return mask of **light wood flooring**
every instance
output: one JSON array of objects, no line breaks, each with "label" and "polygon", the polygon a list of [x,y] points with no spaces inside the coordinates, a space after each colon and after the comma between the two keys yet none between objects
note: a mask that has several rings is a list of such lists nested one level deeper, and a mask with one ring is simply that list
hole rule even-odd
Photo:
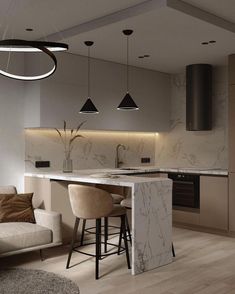
[{"label": "light wood flooring", "polygon": [[94,278],[94,269],[95,263],[93,258],[74,253],[71,264],[80,264],[67,270],[65,269],[68,247],[61,247],[44,250],[45,260],[41,263],[38,252],[33,252],[0,259],[0,267],[19,267],[35,269],[40,269],[53,272],[67,277],[76,282],[79,286],[82,294],[114,294],[118,293],[123,294],[183,294],[212,294],[235,293],[235,238],[225,237],[211,234],[192,231],[178,228],[174,228],[174,243],[177,256],[172,264],[135,276],[132,276],[127,268],[124,255],[118,256],[112,256],[102,261],[100,266],[101,278],[97,282]]}]

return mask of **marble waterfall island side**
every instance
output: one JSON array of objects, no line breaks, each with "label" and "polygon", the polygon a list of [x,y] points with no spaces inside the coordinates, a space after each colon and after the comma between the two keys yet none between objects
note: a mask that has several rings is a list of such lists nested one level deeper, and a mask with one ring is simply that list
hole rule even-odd
[{"label": "marble waterfall island side", "polygon": [[132,275],[138,274],[172,262],[172,181],[167,178],[155,178],[136,176],[119,175],[119,178],[103,178],[91,176],[95,172],[82,170],[71,174],[64,174],[60,172],[36,173],[25,173],[25,192],[35,192],[35,205],[37,206],[43,202],[45,209],[60,211],[62,214],[64,226],[73,228],[74,220],[69,202],[67,189],[68,183],[81,183],[98,184],[113,185],[131,188],[132,206],[132,236],[133,242],[131,250],[132,256]]}]

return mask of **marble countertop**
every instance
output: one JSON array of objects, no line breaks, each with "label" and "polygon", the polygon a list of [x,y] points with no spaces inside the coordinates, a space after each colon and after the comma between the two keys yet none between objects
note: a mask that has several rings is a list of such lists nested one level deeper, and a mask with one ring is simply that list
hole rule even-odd
[{"label": "marble countertop", "polygon": [[169,172],[186,173],[195,174],[216,175],[220,175],[227,176],[228,174],[228,170],[224,169],[216,168],[198,168],[194,167],[190,168],[184,167],[180,167],[170,168],[172,167],[166,168],[161,168],[161,166],[158,170],[158,171],[163,172]]},{"label": "marble countertop", "polygon": [[[119,169],[94,169],[78,170],[71,173],[64,173],[61,171],[49,171],[45,172],[41,171],[35,172],[27,172],[23,175],[27,176],[60,180],[73,181],[77,181],[93,183],[99,183],[103,184],[107,183],[117,185],[130,186],[134,183],[149,182],[154,181],[153,178],[140,177],[136,177],[135,174],[159,172],[169,172],[186,173],[206,175],[216,175],[227,176],[229,171],[222,169],[211,169],[201,168],[203,169],[195,168],[164,168],[152,166],[145,167],[141,167],[134,167],[127,170],[121,168]],[[157,178],[154,178],[154,180],[162,180]]]},{"label": "marble countertop", "polygon": [[141,177],[137,177],[133,175],[127,175],[133,172],[133,170],[124,171],[115,169],[92,169],[88,170],[79,170],[72,173],[64,173],[60,171],[42,172],[27,172],[24,174],[25,176],[41,178],[53,180],[58,180],[69,181],[89,183],[100,184],[105,184],[123,186],[131,187],[135,184],[140,183],[168,181],[172,181],[170,179],[166,178]]}]

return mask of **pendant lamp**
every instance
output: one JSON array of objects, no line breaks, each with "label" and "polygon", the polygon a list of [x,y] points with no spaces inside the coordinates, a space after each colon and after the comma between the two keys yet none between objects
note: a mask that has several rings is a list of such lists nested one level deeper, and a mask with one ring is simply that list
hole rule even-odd
[{"label": "pendant lamp", "polygon": [[84,43],[88,48],[88,97],[85,103],[81,109],[79,113],[90,114],[95,114],[99,113],[99,112],[92,101],[90,97],[90,47],[95,43],[91,41],[85,41]]},{"label": "pendant lamp", "polygon": [[0,41],[0,52],[9,52],[9,54],[12,52],[21,52],[26,53],[30,52],[41,53],[41,52],[46,54],[52,59],[53,63],[53,65],[51,69],[47,72],[43,74],[29,76],[14,74],[4,70],[0,69],[0,74],[9,78],[26,81],[33,81],[43,79],[48,77],[53,74],[56,70],[57,66],[57,60],[55,56],[52,52],[60,51],[64,51],[68,50],[68,45],[63,43],[52,42],[36,41],[31,41],[16,39],[6,39],[8,40],[4,40]]},{"label": "pendant lamp", "polygon": [[127,90],[126,94],[117,108],[119,110],[139,110],[138,106],[137,105],[131,96],[129,92],[129,37],[133,32],[133,30],[127,29],[128,30],[123,30],[123,34],[127,37],[127,62],[126,67],[127,85]]}]

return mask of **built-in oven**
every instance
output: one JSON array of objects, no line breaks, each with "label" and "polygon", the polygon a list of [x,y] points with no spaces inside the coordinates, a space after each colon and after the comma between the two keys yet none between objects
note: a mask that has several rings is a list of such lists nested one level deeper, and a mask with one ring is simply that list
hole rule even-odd
[{"label": "built-in oven", "polygon": [[200,208],[200,176],[195,174],[175,173],[170,173],[169,172],[168,177],[173,180],[173,207],[177,207]]}]

